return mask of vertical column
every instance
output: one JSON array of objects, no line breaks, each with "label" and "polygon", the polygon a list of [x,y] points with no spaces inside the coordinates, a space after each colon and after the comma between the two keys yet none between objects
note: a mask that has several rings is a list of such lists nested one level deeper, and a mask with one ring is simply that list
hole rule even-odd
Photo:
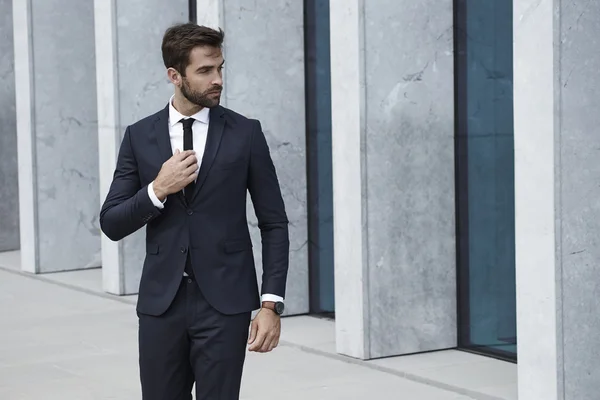
[{"label": "vertical column", "polygon": [[213,29],[224,28],[224,15],[223,0],[196,0],[197,23],[200,25],[207,26],[213,28]]},{"label": "vertical column", "polygon": [[[110,186],[123,133],[127,126],[165,107],[174,89],[168,80],[161,55],[161,45],[164,32],[171,24],[188,21],[188,0],[172,0],[167,8],[162,0],[95,0],[96,62],[98,90],[98,136],[100,171],[100,200],[104,200]],[[137,293],[145,251],[145,228],[117,243],[111,241],[102,234],[103,287],[106,292],[120,295]]]},{"label": "vertical column", "polygon": [[[198,5],[199,22],[201,14],[212,15],[210,21],[219,20],[225,33],[225,98],[227,107],[248,117],[260,119],[279,178],[290,224],[290,265],[286,298],[286,314],[308,313],[308,263],[306,171],[306,141],[304,79],[303,2],[294,0],[279,1],[261,0],[250,2],[244,0],[206,1],[217,9],[210,13]],[[248,212],[252,238],[255,245],[255,255],[258,275],[260,278],[262,262],[259,230],[252,206],[249,199]]]},{"label": "vertical column", "polygon": [[96,99],[93,17],[93,5],[89,2],[70,2],[67,7],[61,0],[37,0],[21,1],[13,0],[13,12],[17,122],[18,149],[20,234],[23,270],[36,273],[96,267],[100,265],[100,232],[98,221],[98,183]]},{"label": "vertical column", "polygon": [[555,197],[555,99],[555,65],[553,43],[555,35],[553,11],[555,1],[547,1],[534,8],[534,1],[515,0],[513,4],[514,24],[514,129],[515,163],[515,231],[517,306],[517,325],[519,398],[536,398],[552,400],[564,399],[559,394],[559,344],[561,340],[557,308],[559,301],[557,290],[560,286],[560,260],[556,260]]},{"label": "vertical column", "polygon": [[530,399],[591,400],[597,398],[600,390],[600,358],[597,342],[597,333],[600,329],[597,307],[600,290],[598,275],[600,249],[598,245],[600,212],[598,177],[600,173],[598,160],[600,115],[596,111],[600,97],[600,81],[597,72],[600,67],[600,56],[596,50],[600,26],[596,17],[600,12],[600,3],[581,0],[554,1],[514,0],[514,17],[515,179],[518,355],[519,359],[519,398]]},{"label": "vertical column", "polygon": [[13,28],[12,13],[12,0],[0,0],[0,121],[3,121],[0,125],[0,251],[17,250],[19,246],[19,218],[18,173],[16,119],[15,93]]},{"label": "vertical column", "polygon": [[337,348],[340,353],[362,358],[370,358],[448,348],[456,345],[455,221],[454,180],[453,12],[451,0],[401,1],[370,2],[362,0],[331,0],[331,30],[335,267]]},{"label": "vertical column", "polygon": [[[210,27],[214,29],[224,29],[225,23],[225,19],[223,3],[224,0],[196,0],[196,16],[197,24]],[[223,75],[223,88],[220,106],[227,107],[227,97],[226,95],[228,86],[227,83],[227,76]],[[224,59],[227,60],[227,43],[229,39],[229,35],[225,31],[225,43],[222,51]]]},{"label": "vertical column", "polygon": [[330,10],[332,141],[332,165],[334,224],[334,249],[336,324],[336,344],[338,353],[360,358],[369,358],[368,295],[366,233],[366,214],[362,204],[365,191],[363,146],[366,126],[365,113],[364,40],[363,0],[352,1],[330,1]]}]

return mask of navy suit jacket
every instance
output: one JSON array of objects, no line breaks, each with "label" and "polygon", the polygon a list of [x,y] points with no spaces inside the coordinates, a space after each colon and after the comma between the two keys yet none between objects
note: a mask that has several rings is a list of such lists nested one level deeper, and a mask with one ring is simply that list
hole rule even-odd
[{"label": "navy suit jacket", "polygon": [[275,168],[259,121],[249,119],[221,106],[211,108],[207,140],[194,194],[189,205],[182,192],[169,195],[163,210],[154,206],[148,194],[148,186],[157,176],[163,163],[172,156],[168,125],[168,107],[126,128],[121,145],[112,183],[100,213],[101,230],[113,241],[121,240],[146,225],[146,256],[140,281],[137,312],[157,316],[166,311],[174,298],[182,279],[186,261],[189,255],[197,282],[207,301],[216,309],[226,315],[251,311],[261,307],[253,255],[246,214],[247,193],[250,193],[261,233],[263,262],[262,293],[270,293],[284,297],[289,261],[289,245],[288,222]]}]

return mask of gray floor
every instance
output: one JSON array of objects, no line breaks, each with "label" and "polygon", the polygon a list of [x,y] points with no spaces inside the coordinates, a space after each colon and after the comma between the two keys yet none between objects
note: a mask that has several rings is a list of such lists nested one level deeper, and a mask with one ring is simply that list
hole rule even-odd
[{"label": "gray floor", "polygon": [[[94,399],[140,399],[137,363],[137,321],[133,305],[135,298],[114,298],[93,292],[93,288],[73,286],[97,281],[91,278],[100,270],[38,276],[24,276],[6,262],[10,255],[0,255],[0,384],[0,400],[39,399],[81,400]],[[456,351],[449,351],[365,362],[335,355],[334,322],[305,316],[284,318],[282,345],[272,353],[264,355],[249,353],[243,378],[242,399],[326,400],[333,399],[404,399],[427,400],[491,399],[516,399],[516,367],[512,364]]]}]

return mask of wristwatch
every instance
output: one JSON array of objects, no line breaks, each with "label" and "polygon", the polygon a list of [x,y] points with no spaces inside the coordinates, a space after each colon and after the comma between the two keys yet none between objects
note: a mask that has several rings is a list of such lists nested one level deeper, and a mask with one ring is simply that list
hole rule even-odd
[{"label": "wristwatch", "polygon": [[282,315],[284,311],[285,307],[283,302],[275,302],[267,301],[262,303],[262,307],[265,308],[269,309],[273,311],[278,315]]}]

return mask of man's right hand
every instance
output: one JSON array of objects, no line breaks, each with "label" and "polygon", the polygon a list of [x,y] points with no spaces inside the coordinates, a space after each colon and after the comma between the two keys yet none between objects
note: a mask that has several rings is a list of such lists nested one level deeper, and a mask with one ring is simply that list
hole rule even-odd
[{"label": "man's right hand", "polygon": [[198,161],[193,150],[188,150],[181,152],[177,149],[174,155],[162,165],[161,169],[153,184],[154,191],[158,199],[163,202],[168,195],[179,192],[192,182],[197,178],[198,165]]}]

